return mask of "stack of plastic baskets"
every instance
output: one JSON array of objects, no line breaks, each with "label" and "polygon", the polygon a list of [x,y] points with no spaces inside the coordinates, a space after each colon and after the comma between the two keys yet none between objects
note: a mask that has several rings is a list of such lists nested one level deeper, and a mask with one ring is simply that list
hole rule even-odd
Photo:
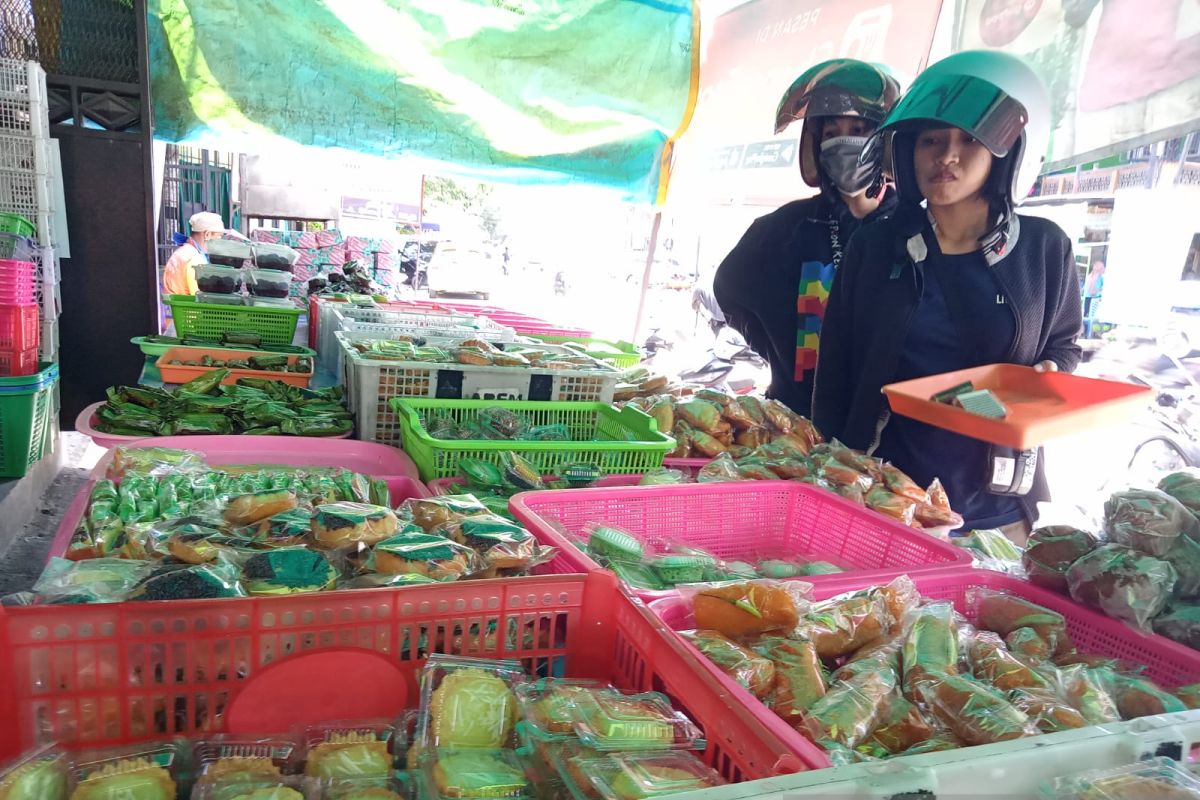
[{"label": "stack of plastic baskets", "polygon": [[29,376],[0,378],[0,477],[21,477],[45,455],[53,450],[52,441],[55,386],[59,378],[58,364],[42,364],[40,370]]},{"label": "stack of plastic baskets", "polygon": [[38,371],[38,351],[40,339],[40,312],[38,304],[38,275],[34,257],[34,243],[23,234],[32,228],[23,218],[0,214],[0,377],[29,376]]}]

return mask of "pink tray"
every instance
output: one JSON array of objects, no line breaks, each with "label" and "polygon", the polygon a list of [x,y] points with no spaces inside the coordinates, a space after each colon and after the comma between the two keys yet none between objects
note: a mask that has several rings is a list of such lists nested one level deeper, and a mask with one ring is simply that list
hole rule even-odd
[{"label": "pink tray", "polygon": [[[427,485],[431,493],[435,496],[458,494],[462,493],[465,480],[459,476],[430,480]],[[623,486],[627,487],[636,486],[641,479],[642,475],[610,475],[601,477],[592,488]],[[547,482],[556,479],[547,475],[542,481]]]},{"label": "pink tray", "polygon": [[[511,499],[510,510],[540,540],[561,548],[561,555],[550,565],[565,571],[593,571],[602,567],[571,542],[571,538],[586,539],[585,526],[596,522],[621,528],[643,541],[653,537],[667,537],[706,549],[721,559],[752,560],[793,556],[829,561],[853,572],[854,581],[882,580],[904,572],[920,573],[956,564],[967,567],[972,559],[966,550],[904,526],[826,491],[792,481],[749,481],[648,487],[549,491],[522,493]],[[635,589],[637,595],[644,598],[661,597],[664,593]],[[804,579],[818,582],[845,578],[845,574]]]},{"label": "pink tray", "polygon": [[[141,437],[121,435],[102,432],[94,427],[99,421],[96,415],[100,407],[106,404],[102,401],[88,406],[81,411],[75,422],[75,431],[89,436],[97,446],[109,449],[121,445],[128,445],[135,442],[143,442],[148,439],[160,440],[165,438],[191,440],[202,437],[198,436],[166,437]],[[259,439],[289,439],[297,442],[306,443],[317,441],[344,440],[351,438],[353,430],[342,434],[326,437],[288,437],[282,436],[256,437],[235,436],[231,438],[242,439],[250,438]]]},{"label": "pink tray", "polygon": [[[1200,675],[1200,652],[1155,635],[1144,633],[1076,603],[1065,597],[997,572],[973,569],[956,569],[911,576],[918,590],[926,598],[952,601],[958,611],[974,624],[977,614],[968,597],[968,590],[978,587],[1000,590],[1019,596],[1057,612],[1065,617],[1069,634],[1080,651],[1124,659],[1146,666],[1146,675],[1167,689],[1195,682]],[[724,685],[732,705],[740,705],[750,709],[769,731],[785,742],[810,770],[832,766],[826,754],[768,709],[747,690],[740,686],[684,639],[675,636],[673,643],[681,655],[698,656],[713,676]],[[694,629],[695,625],[688,602],[677,595],[650,602],[649,609],[674,631]],[[814,599],[819,600],[882,583],[857,574],[826,582],[814,582]],[[1004,753],[1006,743],[971,747],[971,755],[981,758],[992,752]]]},{"label": "pink tray", "polygon": [[[96,468],[101,470],[98,475],[95,471],[80,489],[65,513],[48,551],[47,563],[50,557],[57,556],[61,557],[65,554],[74,531],[85,515],[90,494],[98,478],[103,476],[103,469],[99,468],[106,465],[109,455]],[[407,499],[429,497],[429,492],[425,485],[413,476],[378,476],[387,483],[393,499],[393,504],[397,505]],[[305,462],[315,466],[325,466],[310,462]]]},{"label": "pink tray", "polygon": [[[131,448],[164,447],[190,450],[201,453],[209,465],[277,464],[298,466],[338,467],[372,476],[405,476],[419,481],[419,471],[407,454],[395,448],[375,443],[331,437],[324,438],[230,435],[193,435],[136,439],[124,445]],[[112,453],[103,455],[92,471],[91,478],[96,479],[103,477],[112,459]]]}]

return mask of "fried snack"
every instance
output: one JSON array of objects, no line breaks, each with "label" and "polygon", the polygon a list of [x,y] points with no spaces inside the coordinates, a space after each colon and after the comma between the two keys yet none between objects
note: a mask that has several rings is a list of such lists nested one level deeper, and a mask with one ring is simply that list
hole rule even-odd
[{"label": "fried snack", "polygon": [[1105,527],[1109,540],[1154,557],[1164,556],[1183,534],[1200,541],[1200,521],[1178,500],[1159,490],[1130,489],[1112,494],[1105,504]]},{"label": "fried snack", "polygon": [[808,640],[772,637],[765,637],[753,646],[755,651],[770,660],[774,667],[775,679],[773,690],[763,701],[778,716],[789,722],[799,722],[807,710],[827,692],[826,680],[815,646]]},{"label": "fried snack", "polygon": [[297,495],[292,491],[285,489],[271,489],[236,496],[229,501],[223,513],[224,520],[234,526],[251,525],[274,515],[296,508],[298,504]]},{"label": "fried snack", "polygon": [[900,754],[905,756],[953,750],[963,748],[966,744],[951,731],[944,728],[938,728],[931,737],[922,742],[916,744]]},{"label": "fried snack", "polygon": [[362,503],[341,502],[317,506],[311,521],[312,537],[318,545],[325,548],[335,548],[350,545],[361,544],[371,546],[397,533],[400,526],[395,513],[389,508]]},{"label": "fried snack", "polygon": [[865,500],[867,507],[901,522],[906,525],[911,524],[915,518],[917,502],[909,498],[894,493],[884,486],[875,483],[865,496]]},{"label": "fried snack", "polygon": [[1024,713],[1014,706],[999,692],[970,678],[950,674],[940,680],[922,684],[919,688],[921,698],[929,709],[966,744],[975,745],[1006,741],[1039,733],[1037,728]]},{"label": "fried snack", "polygon": [[430,743],[442,747],[483,748],[503,748],[510,742],[518,711],[517,699],[506,681],[491,672],[474,668],[463,668],[447,673],[431,696],[429,710],[429,729]]},{"label": "fried snack", "polygon": [[376,544],[370,560],[370,567],[381,574],[417,574],[439,581],[452,581],[481,570],[480,557],[470,548],[438,535],[417,533],[401,533]]},{"label": "fried snack", "polygon": [[1010,653],[998,635],[989,631],[982,631],[977,634],[971,643],[969,653],[973,674],[977,679],[991,684],[1003,691],[1007,691],[1019,688],[1042,687],[1048,686],[1047,681]]},{"label": "fried snack", "polygon": [[1079,711],[1062,701],[1053,690],[1048,688],[1019,688],[1008,693],[1007,698],[1017,708],[1026,714],[1042,733],[1052,733],[1065,730],[1085,727],[1088,723]]},{"label": "fried snack", "polygon": [[731,638],[736,638],[773,632],[789,632],[795,628],[799,620],[799,611],[796,600],[788,590],[779,585],[761,581],[755,581],[701,589],[693,598],[693,611],[698,628],[717,631]]},{"label": "fried snack", "polygon": [[928,493],[912,480],[908,475],[889,463],[884,463],[881,468],[884,480],[884,484],[889,491],[918,503],[924,503],[929,501]]},{"label": "fried snack", "polygon": [[715,404],[704,400],[693,400],[685,402],[677,403],[675,407],[675,416],[687,423],[696,431],[711,434],[715,432],[721,420],[721,408]]},{"label": "fried snack", "polygon": [[811,706],[803,721],[802,733],[806,733],[814,742],[826,740],[851,748],[857,747],[888,714],[890,699],[897,682],[895,673],[887,670],[858,674],[848,681],[835,685]]},{"label": "fried snack", "polygon": [[1074,665],[1060,669],[1059,682],[1064,696],[1071,705],[1078,710],[1089,725],[1102,724],[1119,721],[1120,714],[1115,700],[1101,682],[1099,673],[1082,665]]},{"label": "fried snack", "polygon": [[1168,563],[1116,545],[1106,545],[1098,548],[1074,563],[1066,574],[1071,597],[1077,601],[1098,609],[1109,616],[1126,622],[1143,630],[1149,630],[1151,621],[1163,611],[1170,600],[1177,578],[1176,570]]},{"label": "fried snack", "polygon": [[821,659],[839,658],[887,635],[890,625],[889,614],[882,595],[876,592],[865,592],[842,599],[836,598],[817,604],[803,619],[798,627],[799,633],[813,642]]},{"label": "fried snack", "polygon": [[473,495],[465,494],[463,495],[450,495],[410,500],[407,504],[411,510],[413,522],[428,533],[440,525],[460,520],[469,516],[483,515],[491,512]]},{"label": "fried snack", "polygon": [[1200,683],[1196,683],[1179,687],[1173,690],[1173,695],[1181,701],[1189,710],[1200,709]]},{"label": "fried snack", "polygon": [[1023,627],[1015,630],[1008,634],[1004,640],[1009,651],[1016,657],[1032,663],[1047,661],[1053,657],[1055,643],[1049,642],[1033,628]]},{"label": "fried snack", "polygon": [[979,627],[1006,636],[1018,628],[1027,627],[1032,629],[1048,642],[1053,642],[1056,654],[1067,652],[1073,648],[1067,633],[1065,618],[1056,612],[1016,596],[984,589],[977,592],[978,608],[977,623]]},{"label": "fried snack", "polygon": [[885,668],[892,670],[897,674],[901,674],[901,652],[907,636],[901,632],[889,638],[877,640],[854,652],[831,676],[831,683],[847,680],[860,673]]},{"label": "fried snack", "polygon": [[1176,606],[1169,612],[1158,617],[1153,623],[1155,632],[1172,640],[1196,650],[1200,650],[1200,604],[1181,604]]},{"label": "fried snack", "polygon": [[1127,720],[1158,714],[1178,712],[1186,710],[1185,704],[1178,698],[1162,690],[1147,679],[1122,674],[1105,668],[1093,671],[1098,680],[1109,692],[1116,702],[1117,709],[1122,719]]},{"label": "fried snack", "polygon": [[135,798],[139,800],[174,800],[176,793],[176,784],[168,771],[154,763],[151,758],[128,758],[110,763],[90,774],[76,785],[71,795],[71,800],[112,800],[116,798]]},{"label": "fried snack", "polygon": [[934,733],[934,728],[917,707],[903,698],[892,698],[887,716],[863,744],[868,752],[877,751],[887,755],[894,755],[905,751],[919,743],[928,740]]},{"label": "fried snack", "polygon": [[709,630],[681,631],[679,635],[688,641],[727,675],[758,698],[762,699],[771,693],[775,680],[775,666],[770,660],[737,644],[718,632]]},{"label": "fried snack", "polygon": [[653,401],[646,411],[657,423],[657,430],[664,433],[671,431],[675,424],[674,401],[670,396],[662,396]]},{"label": "fried snack", "polygon": [[0,774],[0,800],[66,800],[68,787],[67,764],[64,757],[40,753],[28,758]]},{"label": "fried snack", "polygon": [[1099,546],[1098,540],[1089,532],[1069,526],[1060,525],[1039,528],[1033,531],[1028,540],[1022,559],[1030,583],[1064,594],[1068,592],[1066,574],[1071,564]]},{"label": "fried snack", "polygon": [[958,673],[958,635],[954,617],[953,603],[943,602],[924,606],[916,611],[909,634],[902,648],[903,682],[904,694],[910,699],[915,699],[917,687],[925,682]]}]

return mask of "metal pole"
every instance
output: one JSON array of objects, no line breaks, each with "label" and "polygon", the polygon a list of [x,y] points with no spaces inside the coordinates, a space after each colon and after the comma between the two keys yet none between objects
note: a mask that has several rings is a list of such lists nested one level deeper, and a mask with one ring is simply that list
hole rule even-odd
[{"label": "metal pole", "polygon": [[662,217],[662,212],[658,211],[655,215],[652,225],[643,275],[633,334],[633,342],[638,343],[641,329],[647,296]]}]

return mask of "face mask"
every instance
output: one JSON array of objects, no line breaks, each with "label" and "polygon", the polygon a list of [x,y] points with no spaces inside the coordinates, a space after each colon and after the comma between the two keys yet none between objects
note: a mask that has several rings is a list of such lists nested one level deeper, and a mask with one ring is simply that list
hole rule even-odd
[{"label": "face mask", "polygon": [[874,181],[876,169],[873,164],[860,164],[859,160],[868,137],[842,136],[823,141],[820,146],[819,162],[822,169],[840,192],[852,196],[860,194],[868,189]]}]

